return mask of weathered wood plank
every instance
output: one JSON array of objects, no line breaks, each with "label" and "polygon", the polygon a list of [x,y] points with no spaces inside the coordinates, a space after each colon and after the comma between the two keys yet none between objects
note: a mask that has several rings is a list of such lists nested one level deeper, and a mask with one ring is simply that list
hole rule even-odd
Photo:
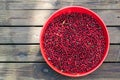
[{"label": "weathered wood plank", "polygon": [[[21,2],[18,2],[14,3],[16,2],[12,3],[14,2],[8,2],[8,9],[58,9],[62,7],[75,5],[80,6],[89,7],[87,8],[96,9],[120,9],[120,0],[91,0],[93,1],[87,0],[51,0],[53,1],[49,0],[28,0],[30,1],[24,0],[17,0]],[[14,0],[12,1],[17,1],[15,0]]]},{"label": "weathered wood plank", "polygon": [[[39,37],[42,27],[0,27],[0,43],[39,43]],[[108,29],[110,36],[110,42],[113,43],[120,43],[120,36],[119,38],[120,34],[120,27],[108,27]]]},{"label": "weathered wood plank", "polygon": [[109,33],[110,37],[110,42],[113,43],[118,43],[116,42],[120,43],[120,27],[111,27],[113,28],[108,28]]},{"label": "weathered wood plank", "polygon": [[[13,10],[9,10],[9,19],[8,19],[10,24],[13,25],[43,25],[48,18],[52,13],[56,11],[57,10],[15,10],[17,11]],[[120,25],[120,17],[119,19],[120,15],[120,10],[94,10],[99,16],[100,14],[100,16],[104,21],[107,25]]]},{"label": "weathered wood plank", "polygon": [[39,45],[0,45],[0,61],[44,61],[42,57],[40,52]]},{"label": "weathered wood plank", "polygon": [[0,43],[39,43],[39,37],[42,27],[0,27]]},{"label": "weathered wood plank", "polygon": [[[0,25],[43,25],[48,18],[52,13],[56,11],[57,10],[0,10]],[[100,14],[100,16],[104,21],[106,24],[107,25],[120,25],[120,10],[94,10],[99,16]]]},{"label": "weathered wood plank", "polygon": [[120,63],[103,63],[103,65],[98,69],[94,72],[89,75],[85,76],[86,77],[72,78],[66,77],[59,74],[54,71],[45,63],[11,63],[13,64],[9,63],[3,63],[5,64],[0,64],[0,76],[1,80],[93,80],[93,79],[97,80],[95,79],[100,80],[119,80],[120,78]]},{"label": "weathered wood plank", "polygon": [[6,5],[3,1],[1,4],[0,2],[0,10],[5,10],[6,9]]},{"label": "weathered wood plank", "polygon": [[[40,50],[39,45],[0,45],[0,61],[37,61],[44,62],[44,60],[41,54]],[[119,62],[120,60],[120,45],[110,45],[110,48],[109,53],[105,61],[106,62]]]},{"label": "weathered wood plank", "polygon": [[[15,1],[15,0],[0,0],[0,2],[12,1]],[[16,1],[20,1],[21,0],[17,0]]]},{"label": "weathered wood plank", "polygon": [[8,19],[8,11],[6,10],[0,10],[0,25],[4,25],[9,24]]}]

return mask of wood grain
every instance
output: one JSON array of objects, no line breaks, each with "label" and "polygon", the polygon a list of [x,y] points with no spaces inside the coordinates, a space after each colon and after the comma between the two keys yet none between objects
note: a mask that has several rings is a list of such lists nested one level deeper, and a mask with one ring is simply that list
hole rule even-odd
[{"label": "wood grain", "polygon": [[[33,61],[44,62],[44,60],[41,54],[40,50],[39,45],[0,45],[0,61]],[[107,57],[105,61],[106,62],[119,62],[120,60],[120,45],[110,45],[110,49]]]},{"label": "wood grain", "polygon": [[41,61],[39,62],[44,61],[42,57],[40,52],[39,45],[0,45],[0,61],[9,61],[7,62],[12,61]]},{"label": "wood grain", "polygon": [[[91,0],[93,1],[89,0],[51,0],[53,1],[49,0],[28,0],[30,1],[24,0],[10,0],[13,1],[17,1],[15,2],[9,2],[7,3],[8,7],[8,9],[28,9],[26,10],[31,9],[58,9],[62,7],[75,5],[80,6],[89,7],[87,8],[94,9],[120,9],[120,0]],[[17,2],[18,1],[20,2]]]},{"label": "wood grain", "polygon": [[8,19],[8,11],[6,10],[0,10],[0,25],[5,25],[9,24]]},{"label": "wood grain", "polygon": [[[57,10],[0,10],[0,18],[1,16],[0,21],[0,25],[17,25],[15,26],[20,25],[39,25],[39,26],[44,24],[48,18],[52,13],[56,11]],[[107,25],[112,25],[110,26],[114,25],[112,26],[116,25],[120,25],[120,10],[94,10],[104,21],[106,24]]]},{"label": "wood grain", "polygon": [[0,43],[39,43],[39,37],[42,27],[37,27],[39,28],[35,27],[0,27]]},{"label": "wood grain", "polygon": [[13,64],[9,63],[3,63],[5,64],[0,64],[0,76],[1,80],[93,80],[93,79],[97,80],[95,79],[100,80],[119,80],[120,78],[120,63],[103,63],[103,65],[98,69],[94,72],[89,75],[85,76],[86,77],[72,78],[66,77],[59,74],[54,71],[45,63],[11,63]]},{"label": "wood grain", "polygon": [[[0,27],[0,43],[39,43],[39,38],[42,27]],[[113,43],[120,43],[120,36],[119,38],[120,34],[120,27],[108,27],[108,29],[110,36],[110,42]]]},{"label": "wood grain", "polygon": [[6,8],[6,4],[4,3],[0,3],[0,10],[5,10]]}]

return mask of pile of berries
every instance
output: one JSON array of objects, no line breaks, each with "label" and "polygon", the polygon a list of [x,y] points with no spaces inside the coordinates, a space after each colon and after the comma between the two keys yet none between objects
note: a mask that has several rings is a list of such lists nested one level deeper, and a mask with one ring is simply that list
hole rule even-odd
[{"label": "pile of berries", "polygon": [[84,73],[89,71],[96,67],[101,61],[104,56],[105,48],[106,48],[105,44],[106,45],[104,32],[99,22],[93,17],[92,16],[85,13],[75,12],[69,12],[59,15],[51,20],[47,26],[47,27],[45,30],[43,38],[43,45],[45,52],[45,56],[51,64],[52,65],[57,69],[62,72],[71,74]]}]

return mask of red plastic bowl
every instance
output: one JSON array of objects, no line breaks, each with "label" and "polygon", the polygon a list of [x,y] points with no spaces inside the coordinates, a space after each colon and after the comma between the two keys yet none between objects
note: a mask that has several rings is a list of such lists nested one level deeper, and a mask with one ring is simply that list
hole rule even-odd
[{"label": "red plastic bowl", "polygon": [[[49,17],[49,19],[48,19],[43,27],[40,37],[40,47],[42,54],[43,57],[47,63],[52,69],[61,74],[66,76],[73,77],[78,77],[87,75],[91,73],[97,69],[102,64],[106,57],[108,53],[109,45],[109,41],[110,43],[109,38],[109,37],[107,29],[105,24],[101,18],[94,12],[84,7],[78,6],[69,6],[58,10]],[[51,63],[46,55],[46,53],[47,53],[45,49],[44,42],[45,31],[47,30],[48,26],[53,19],[54,21],[54,18],[58,16],[63,14],[64,13],[70,13],[73,12],[83,13],[87,14],[91,16],[95,19],[96,19],[96,21],[100,24],[102,29],[104,33],[105,41],[106,44],[105,45],[104,54],[103,52],[104,55],[99,63],[100,64],[96,64],[98,65],[96,66],[92,69],[88,71],[81,73],[77,73],[73,74],[71,73],[67,73],[58,69],[52,64]],[[58,64],[60,64],[59,62]]]}]

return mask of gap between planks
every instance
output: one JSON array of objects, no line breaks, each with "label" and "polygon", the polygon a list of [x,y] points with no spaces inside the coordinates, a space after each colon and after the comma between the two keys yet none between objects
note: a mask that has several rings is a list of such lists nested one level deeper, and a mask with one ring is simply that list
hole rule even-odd
[{"label": "gap between planks", "polygon": [[[7,28],[12,27],[43,27],[43,25],[0,25],[0,27],[9,27]],[[105,25],[108,27],[120,27],[120,25]]]},{"label": "gap between planks", "polygon": [[[24,63],[47,63],[44,61],[0,61],[0,65],[2,63],[10,63],[8,64],[12,63],[10,64],[17,63],[19,64]],[[105,61],[102,63],[120,63],[120,61]]]}]

